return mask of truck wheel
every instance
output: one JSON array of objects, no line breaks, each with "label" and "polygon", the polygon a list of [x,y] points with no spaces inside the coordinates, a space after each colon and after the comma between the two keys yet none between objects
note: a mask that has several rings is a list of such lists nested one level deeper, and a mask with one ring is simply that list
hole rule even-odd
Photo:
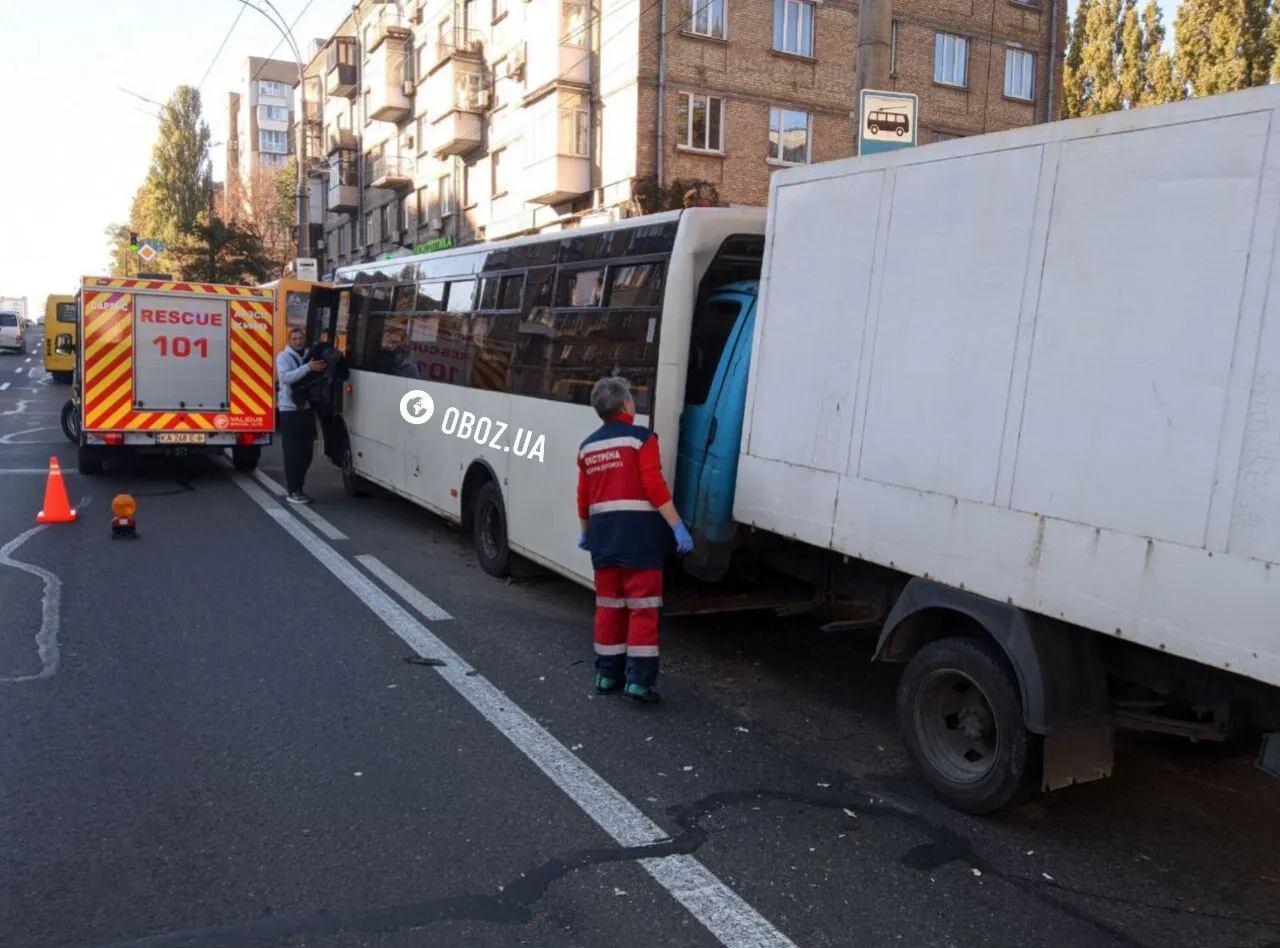
[{"label": "truck wheel", "polygon": [[950,638],[930,643],[913,657],[902,676],[898,693],[898,719],[910,759],[929,784],[950,805],[961,811],[982,816],[1025,802],[1035,790],[1041,777],[1043,745],[1041,737],[1026,730],[1018,684],[996,644],[980,639]]},{"label": "truck wheel", "polygon": [[77,405],[69,399],[62,408],[60,420],[63,433],[72,443],[79,444],[79,421]]},{"label": "truck wheel", "polygon": [[60,371],[52,373],[53,381],[58,384],[62,384],[67,385],[71,384],[72,378],[72,373],[70,372]]},{"label": "truck wheel", "polygon": [[473,519],[473,537],[478,558],[484,571],[493,577],[504,578],[509,575],[510,552],[507,539],[505,511],[500,488],[494,481],[487,481],[479,491],[476,501]]},{"label": "truck wheel", "polygon": [[259,462],[261,450],[260,446],[254,445],[246,446],[238,445],[232,447],[232,462],[235,470],[244,473],[250,473],[255,470]]},{"label": "truck wheel", "polygon": [[103,470],[103,461],[99,452],[92,448],[81,445],[78,450],[78,470],[80,474],[88,476],[96,476],[101,474]]}]

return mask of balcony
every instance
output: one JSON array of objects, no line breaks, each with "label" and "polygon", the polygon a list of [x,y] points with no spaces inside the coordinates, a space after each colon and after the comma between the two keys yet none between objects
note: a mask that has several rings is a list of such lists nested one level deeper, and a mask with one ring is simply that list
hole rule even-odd
[{"label": "balcony", "polygon": [[356,63],[357,51],[355,39],[351,37],[335,37],[328,47],[326,54],[326,91],[329,96],[352,97],[357,89],[357,76]]},{"label": "balcony", "polygon": [[375,0],[367,8],[371,11],[364,21],[362,35],[366,55],[373,53],[387,39],[412,39],[412,30],[407,17],[400,14],[397,4],[379,0]]},{"label": "balcony", "polygon": [[330,211],[338,212],[343,211],[356,211],[359,206],[359,188],[354,184],[334,184],[331,178],[328,190],[327,201],[327,206]]},{"label": "balcony", "polygon": [[340,151],[353,151],[358,149],[358,141],[354,131],[350,129],[330,126],[326,131],[326,154],[330,155]]},{"label": "balcony", "polygon": [[456,59],[482,64],[484,59],[484,41],[483,32],[460,28],[453,28],[443,31],[438,37],[435,44],[435,63],[431,68],[432,72]]},{"label": "balcony", "polygon": [[376,121],[399,123],[413,115],[413,84],[409,77],[410,54],[408,42],[389,41],[383,43],[369,56],[365,75],[369,96],[369,119]]},{"label": "balcony", "polygon": [[370,171],[371,187],[381,189],[392,190],[412,187],[414,181],[415,163],[411,157],[397,155],[384,155],[373,158]]},{"label": "balcony", "polygon": [[465,154],[480,146],[483,140],[482,116],[474,112],[451,111],[445,117],[434,122],[431,127],[430,149],[433,156],[439,158]]},{"label": "balcony", "polygon": [[586,86],[590,84],[590,61],[587,44],[587,5],[563,0],[530,0],[525,37],[525,87],[532,95],[559,83]]},{"label": "balcony", "polygon": [[430,145],[432,154],[438,158],[466,153],[479,146],[483,139],[483,114],[489,107],[489,96],[479,62],[462,58],[452,57],[428,75],[423,91],[427,105],[426,113],[431,122]]},{"label": "balcony", "polygon": [[524,188],[529,202],[547,205],[563,204],[590,192],[590,163],[587,158],[564,155],[553,155],[526,166],[524,173]]}]

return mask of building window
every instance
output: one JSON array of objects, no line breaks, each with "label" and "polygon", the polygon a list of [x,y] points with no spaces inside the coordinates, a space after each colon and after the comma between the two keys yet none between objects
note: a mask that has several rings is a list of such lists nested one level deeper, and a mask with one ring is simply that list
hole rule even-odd
[{"label": "building window", "polygon": [[773,108],[770,112],[770,124],[768,154],[769,160],[787,164],[805,164],[809,162],[811,121],[808,113],[800,111]]},{"label": "building window", "polygon": [[400,198],[397,207],[397,229],[403,232],[407,231],[411,225],[411,218],[409,208],[409,198],[407,194]]},{"label": "building window", "polygon": [[493,0],[493,20],[496,21],[507,13],[507,0]]},{"label": "building window", "polygon": [[492,197],[495,199],[504,195],[508,189],[506,178],[506,149],[500,149],[493,152],[491,156],[491,175]]},{"label": "building window", "polygon": [[774,0],[774,50],[804,56],[813,56],[813,4],[804,0]]},{"label": "building window", "polygon": [[896,74],[896,57],[898,41],[898,22],[894,19],[891,23],[890,52],[889,71],[890,75]]},{"label": "building window", "polygon": [[690,13],[686,19],[688,32],[701,36],[718,39],[724,39],[726,34],[725,25],[725,0],[686,0]]},{"label": "building window", "polygon": [[585,47],[586,25],[586,5],[572,0],[561,0],[561,45],[576,47]]},{"label": "building window", "polygon": [[424,115],[418,118],[417,123],[417,149],[419,154],[425,154],[428,150],[428,137],[431,125],[428,116]]},{"label": "building window", "polygon": [[681,124],[680,145],[695,150],[719,152],[724,151],[723,119],[724,111],[724,98],[688,93],[680,93],[679,120]]},{"label": "building window", "polygon": [[259,129],[259,151],[266,153],[285,154],[288,150],[288,136],[285,131],[277,130]]},{"label": "building window", "polygon": [[936,34],[934,79],[937,83],[962,87],[967,86],[967,66],[968,40],[963,37],[941,33]]},{"label": "building window", "polygon": [[417,205],[417,222],[420,227],[427,226],[430,220],[429,188],[425,186],[417,189],[416,193]]},{"label": "building window", "polygon": [[260,105],[258,109],[260,121],[270,121],[287,122],[289,119],[289,109],[284,107],[264,105]]},{"label": "building window", "polygon": [[259,96],[266,96],[280,98],[287,98],[289,93],[289,87],[284,83],[276,81],[267,81],[263,80],[258,82],[258,88]]},{"label": "building window", "polygon": [[364,242],[367,244],[373,242],[373,211],[367,211],[364,216]]},{"label": "building window", "polygon": [[1034,97],[1034,70],[1035,58],[1033,53],[1024,50],[1005,48],[1005,65],[1004,96],[1031,101]]},{"label": "building window", "polygon": [[453,175],[440,176],[437,185],[437,193],[439,205],[439,212],[442,217],[452,214],[454,210]]},{"label": "building window", "polygon": [[464,167],[463,176],[463,187],[462,202],[464,208],[471,207],[478,203],[475,183],[476,165],[469,165]]},{"label": "building window", "polygon": [[392,204],[384,204],[379,210],[379,219],[380,233],[382,240],[386,241],[391,239],[393,231]]},{"label": "building window", "polygon": [[589,120],[585,97],[575,96],[559,108],[559,129],[558,154],[579,157],[590,157]]}]

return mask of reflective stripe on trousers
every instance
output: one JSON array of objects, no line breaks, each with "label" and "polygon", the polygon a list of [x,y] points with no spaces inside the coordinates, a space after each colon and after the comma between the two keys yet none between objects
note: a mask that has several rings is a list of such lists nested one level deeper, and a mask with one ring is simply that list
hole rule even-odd
[{"label": "reflective stripe on trousers", "polygon": [[619,681],[625,675],[627,681],[649,687],[656,681],[659,662],[659,610],[663,603],[662,590],[663,572],[659,569],[630,569],[619,567],[605,567],[595,572],[596,602],[594,633],[597,672],[603,677]]}]

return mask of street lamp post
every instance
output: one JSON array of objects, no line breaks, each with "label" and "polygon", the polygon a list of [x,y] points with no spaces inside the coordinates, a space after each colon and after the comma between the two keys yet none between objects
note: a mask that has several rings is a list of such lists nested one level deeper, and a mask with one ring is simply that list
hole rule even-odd
[{"label": "street lamp post", "polygon": [[300,51],[289,29],[284,25],[284,21],[270,0],[263,0],[279,20],[279,24],[268,13],[247,0],[238,1],[264,16],[279,30],[294,56],[298,71],[298,87],[300,94],[301,114],[297,116],[297,142],[296,146],[298,253],[299,258],[310,257],[308,206],[306,182],[306,113],[307,101],[305,85],[304,67]]}]

